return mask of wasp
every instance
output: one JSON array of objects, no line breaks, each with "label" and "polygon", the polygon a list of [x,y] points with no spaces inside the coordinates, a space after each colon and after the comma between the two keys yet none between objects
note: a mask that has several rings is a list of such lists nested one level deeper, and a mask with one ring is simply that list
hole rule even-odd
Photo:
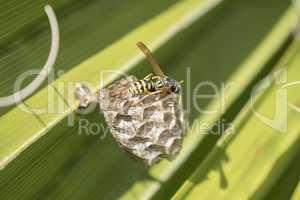
[{"label": "wasp", "polygon": [[[131,154],[140,160],[145,161],[148,165],[152,165],[165,158],[172,159],[179,153],[183,142],[186,124],[181,98],[181,87],[180,82],[170,78],[165,75],[147,47],[143,43],[138,43],[138,46],[144,53],[153,67],[155,73],[147,75],[144,79],[139,80],[134,76],[130,76],[125,79],[122,79],[112,84],[106,88],[102,88],[95,94],[87,87],[81,84],[76,85],[76,97],[79,101],[80,107],[85,109],[91,102],[96,102],[99,104],[109,128],[113,136],[123,149]],[[147,94],[145,95],[132,95],[130,94]],[[152,96],[153,93],[157,93],[159,95]]]},{"label": "wasp", "polygon": [[141,80],[132,83],[130,87],[129,86],[129,91],[132,95],[133,94],[154,93],[159,92],[164,96],[172,92],[178,94],[180,94],[182,89],[181,90],[181,85],[182,81],[180,82],[177,81],[165,75],[162,71],[160,66],[156,60],[153,56],[151,52],[147,47],[146,45],[141,42],[138,42],[137,45],[144,54],[151,65],[155,73],[155,76],[151,73]]}]

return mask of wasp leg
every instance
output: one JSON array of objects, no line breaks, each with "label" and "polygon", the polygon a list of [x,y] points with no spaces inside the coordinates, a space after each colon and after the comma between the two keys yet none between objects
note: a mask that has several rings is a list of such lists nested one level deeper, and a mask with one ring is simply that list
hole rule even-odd
[{"label": "wasp leg", "polygon": [[155,95],[162,92],[160,91],[162,90],[156,90],[158,91],[150,92],[149,91],[148,95]]},{"label": "wasp leg", "polygon": [[145,78],[144,76],[143,80],[152,80],[153,74],[154,73],[152,73],[148,74]]},{"label": "wasp leg", "polygon": [[134,103],[137,104],[141,102],[146,98],[151,95],[155,95],[160,93],[160,97],[163,98],[167,96],[167,95],[171,93],[170,89],[169,87],[165,87],[161,89],[153,92],[147,92],[147,96],[146,94],[143,98],[140,99],[136,102]]},{"label": "wasp leg", "polygon": [[158,91],[150,92],[148,91],[145,96],[135,102],[134,104],[136,104],[140,103],[149,96],[151,95],[155,95],[161,93],[161,91],[160,90],[156,90]]},{"label": "wasp leg", "polygon": [[162,77],[158,76],[152,76],[152,79],[150,80],[155,80],[162,79]]},{"label": "wasp leg", "polygon": [[86,85],[82,84],[76,84],[75,96],[76,98],[79,102],[79,107],[82,108],[86,108],[92,103],[97,102],[97,98]]},{"label": "wasp leg", "polygon": [[148,74],[145,78],[144,76],[143,80],[150,80],[161,79],[161,77],[159,76],[155,76],[153,75],[155,74],[152,73]]}]

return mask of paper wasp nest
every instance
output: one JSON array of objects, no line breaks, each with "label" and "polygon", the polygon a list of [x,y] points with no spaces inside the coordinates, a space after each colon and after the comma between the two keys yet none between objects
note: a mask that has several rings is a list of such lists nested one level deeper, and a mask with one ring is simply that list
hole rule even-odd
[{"label": "paper wasp nest", "polygon": [[132,95],[128,90],[130,83],[138,80],[133,75],[125,79],[118,81],[106,88],[99,91],[98,99],[102,111],[110,129],[114,137],[124,150],[132,154],[137,158],[142,160],[149,165],[156,163],[164,158],[172,159],[178,154],[181,149],[182,141],[185,133],[184,114],[178,95],[172,93],[165,97],[163,97],[159,94],[150,94]]}]

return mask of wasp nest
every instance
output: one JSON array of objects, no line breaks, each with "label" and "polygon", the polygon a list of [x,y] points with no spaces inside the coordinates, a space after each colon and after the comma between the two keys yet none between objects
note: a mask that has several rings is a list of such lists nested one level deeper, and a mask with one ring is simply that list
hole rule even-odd
[{"label": "wasp nest", "polygon": [[99,91],[98,101],[103,112],[106,120],[114,138],[115,138],[123,149],[132,154],[137,158],[142,160],[149,165],[156,163],[164,158],[173,159],[180,151],[185,130],[183,108],[178,95],[172,93],[163,98],[160,93],[152,94],[144,94],[134,95],[128,92],[131,83],[137,81],[136,77],[132,76],[129,77],[118,81],[106,88]]}]

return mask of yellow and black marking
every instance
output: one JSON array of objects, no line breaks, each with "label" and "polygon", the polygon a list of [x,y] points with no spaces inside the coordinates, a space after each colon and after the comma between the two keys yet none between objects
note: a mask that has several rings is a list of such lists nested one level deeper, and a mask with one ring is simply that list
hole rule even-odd
[{"label": "yellow and black marking", "polygon": [[148,80],[142,79],[144,80],[135,81],[137,82],[132,83],[131,87],[129,88],[129,92],[133,94],[142,94],[147,92],[151,92],[155,91],[154,82],[152,80]]}]

